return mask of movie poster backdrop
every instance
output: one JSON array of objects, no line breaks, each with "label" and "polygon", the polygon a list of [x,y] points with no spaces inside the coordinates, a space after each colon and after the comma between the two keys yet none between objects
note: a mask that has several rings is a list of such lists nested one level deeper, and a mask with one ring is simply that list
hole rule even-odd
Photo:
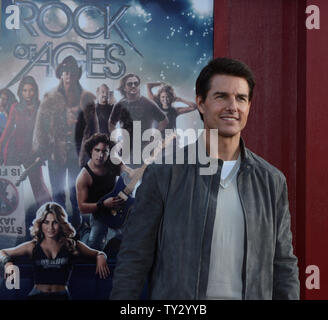
[{"label": "movie poster backdrop", "polygon": [[[1,136],[0,197],[0,249],[14,246],[30,239],[29,230],[37,208],[50,197],[54,198],[54,187],[50,179],[56,180],[62,172],[55,173],[57,163],[53,161],[53,151],[61,146],[52,145],[44,153],[48,155],[40,160],[42,166],[31,167],[35,162],[37,154],[33,154],[35,130],[34,125],[37,120],[39,106],[44,102],[45,94],[58,90],[60,79],[58,67],[67,56],[74,56],[80,72],[78,81],[82,89],[96,96],[96,90],[102,84],[106,84],[112,94],[111,98],[117,102],[123,98],[118,88],[122,77],[128,73],[137,74],[141,82],[140,87],[141,95],[147,97],[147,83],[161,82],[172,86],[176,96],[189,101],[195,101],[195,81],[200,71],[212,57],[213,49],[213,0],[105,0],[21,1],[1,0],[0,60],[0,89],[8,89],[14,94],[17,101],[0,112],[1,118],[10,127],[3,130]],[[67,160],[75,171],[71,177],[65,177],[65,185],[61,191],[64,198],[64,204],[71,221],[74,209],[73,189],[74,177],[80,169],[77,155]],[[177,116],[176,128],[185,130],[189,128],[202,128],[202,123],[197,110]],[[34,108],[28,110],[26,97],[19,85],[25,77],[33,78],[36,83],[36,88],[29,78],[29,88],[33,88]],[[70,147],[76,154],[80,146],[76,146],[73,138],[65,137],[73,143]],[[22,175],[27,168],[32,173],[24,180]],[[176,100],[175,106],[187,107],[185,103]],[[47,128],[43,128],[38,134],[48,134]],[[63,114],[63,121],[68,121],[68,114]],[[180,145],[185,143],[182,138]],[[72,154],[71,149],[66,155]]]}]

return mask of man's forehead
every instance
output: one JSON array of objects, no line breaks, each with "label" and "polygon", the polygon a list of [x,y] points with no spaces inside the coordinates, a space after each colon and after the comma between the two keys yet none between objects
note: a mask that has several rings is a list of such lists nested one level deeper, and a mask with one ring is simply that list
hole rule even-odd
[{"label": "man's forehead", "polygon": [[99,149],[103,150],[105,149],[109,149],[109,145],[102,142],[100,142],[94,146],[94,149]]},{"label": "man's forehead", "polygon": [[236,91],[241,94],[249,94],[249,87],[248,83],[246,79],[242,77],[231,75],[221,74],[217,74],[212,76],[210,80],[210,86],[209,91],[211,90],[220,91],[224,92],[232,90]]},{"label": "man's forehead", "polygon": [[100,91],[104,91],[108,92],[109,90],[105,85],[101,85],[99,89]]},{"label": "man's forehead", "polygon": [[133,82],[135,81],[139,82],[138,78],[134,76],[127,78],[126,82]]}]

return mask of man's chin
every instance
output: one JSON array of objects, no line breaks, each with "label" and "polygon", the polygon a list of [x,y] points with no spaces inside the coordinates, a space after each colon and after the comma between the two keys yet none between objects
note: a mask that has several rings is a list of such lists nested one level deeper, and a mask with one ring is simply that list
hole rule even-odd
[{"label": "man's chin", "polygon": [[134,100],[138,99],[140,95],[139,94],[139,93],[134,94],[136,93],[132,93],[128,95],[127,94],[127,98],[130,100]]},{"label": "man's chin", "polygon": [[219,137],[220,136],[224,138],[232,138],[236,136],[240,137],[238,136],[240,136],[240,131],[228,131],[224,130],[222,131],[218,130]]},{"label": "man's chin", "polygon": [[95,163],[95,166],[99,167],[104,165],[105,163],[105,161],[95,161],[94,165]]}]

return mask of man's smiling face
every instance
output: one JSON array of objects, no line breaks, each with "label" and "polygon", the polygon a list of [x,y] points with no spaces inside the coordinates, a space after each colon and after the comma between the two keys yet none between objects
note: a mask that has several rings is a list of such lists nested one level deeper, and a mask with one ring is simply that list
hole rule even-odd
[{"label": "man's smiling face", "polygon": [[204,102],[200,96],[197,97],[197,104],[199,110],[203,116],[205,129],[218,129],[219,135],[223,137],[231,137],[239,135],[246,125],[250,108],[249,93],[249,87],[247,81],[243,78],[234,76],[217,74],[212,77],[210,89]]}]

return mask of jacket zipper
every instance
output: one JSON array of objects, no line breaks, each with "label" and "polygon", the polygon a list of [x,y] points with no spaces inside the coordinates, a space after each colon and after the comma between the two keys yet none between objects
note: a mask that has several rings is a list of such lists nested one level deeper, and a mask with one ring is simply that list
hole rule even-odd
[{"label": "jacket zipper", "polygon": [[209,202],[210,192],[212,185],[213,179],[213,175],[211,175],[210,182],[210,187],[207,192],[207,196],[206,207],[205,206],[206,212],[205,220],[204,222],[201,236],[202,242],[200,248],[200,256],[198,268],[197,282],[196,289],[196,300],[198,299],[199,295],[199,289],[200,275],[202,260],[202,252],[204,236],[205,229],[207,221],[208,213],[208,208]]},{"label": "jacket zipper", "polygon": [[247,250],[248,246],[247,239],[248,241],[247,230],[247,218],[246,211],[244,205],[243,200],[240,193],[238,179],[239,181],[239,177],[242,172],[240,171],[239,170],[237,177],[237,187],[238,193],[242,208],[244,217],[245,225],[245,246],[244,244],[245,250],[244,255],[245,263],[243,263],[243,274],[244,278],[243,281],[242,296],[242,300],[245,300],[246,292],[246,285],[247,281],[246,280],[247,274],[246,270],[248,269],[246,268],[247,262]]}]

